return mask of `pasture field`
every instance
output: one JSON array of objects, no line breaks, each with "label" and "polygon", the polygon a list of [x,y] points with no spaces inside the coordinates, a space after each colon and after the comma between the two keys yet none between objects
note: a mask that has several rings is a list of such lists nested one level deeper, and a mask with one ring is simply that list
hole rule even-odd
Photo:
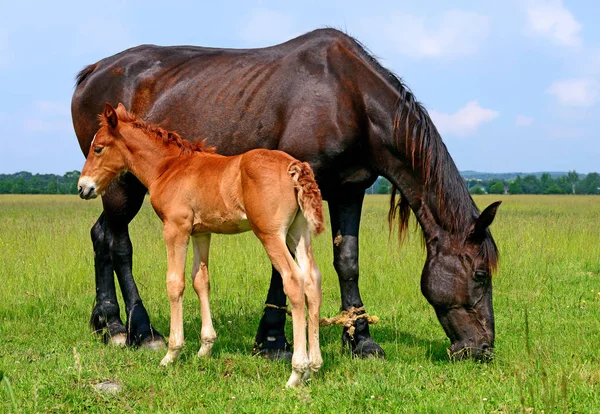
[{"label": "pasture field", "polygon": [[[93,253],[88,231],[101,211],[100,201],[83,202],[75,196],[0,196],[0,367],[5,379],[0,382],[0,412],[88,411],[169,412],[458,412],[600,412],[600,196],[500,196],[504,201],[491,228],[501,254],[500,268],[494,279],[494,300],[496,319],[496,355],[492,363],[450,362],[445,351],[449,344],[433,310],[420,293],[419,281],[425,255],[418,232],[399,250],[395,236],[389,237],[386,219],[388,196],[367,196],[363,210],[360,246],[361,292],[368,311],[382,320],[370,330],[388,354],[385,360],[354,360],[341,349],[341,327],[321,328],[324,368],[305,386],[293,391],[283,388],[290,373],[290,362],[272,362],[249,355],[268,287],[271,267],[260,243],[250,234],[213,237],[211,253],[212,308],[218,337],[211,360],[198,360],[200,317],[197,299],[188,279],[184,305],[186,347],[178,364],[165,368],[158,366],[164,352],[107,347],[89,331],[88,322],[94,300]],[[155,328],[166,335],[169,331],[169,307],[165,285],[166,257],[160,222],[147,202],[129,228],[134,247],[134,274]],[[340,304],[339,288],[332,262],[330,233],[315,239],[315,255],[323,273],[324,298],[322,316],[337,315]],[[106,381],[114,381],[123,388],[117,395],[100,394],[93,385]],[[481,209],[497,199],[494,195],[475,198]],[[288,336],[291,340],[291,321],[288,317]]]}]

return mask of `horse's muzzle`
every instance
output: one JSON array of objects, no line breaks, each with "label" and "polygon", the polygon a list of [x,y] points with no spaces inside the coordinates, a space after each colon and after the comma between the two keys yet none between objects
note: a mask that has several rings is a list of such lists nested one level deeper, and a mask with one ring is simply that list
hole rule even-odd
[{"label": "horse's muzzle", "polygon": [[451,359],[459,360],[463,360],[469,358],[479,361],[489,361],[493,359],[493,354],[494,350],[488,343],[484,343],[478,346],[475,346],[467,344],[452,344],[448,352]]}]

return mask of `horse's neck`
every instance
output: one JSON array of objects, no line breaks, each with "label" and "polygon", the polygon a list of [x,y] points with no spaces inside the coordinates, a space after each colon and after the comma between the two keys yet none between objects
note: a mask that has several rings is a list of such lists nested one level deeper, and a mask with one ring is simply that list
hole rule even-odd
[{"label": "horse's neck", "polygon": [[[462,222],[473,214],[472,202],[464,184],[451,158],[447,156],[441,142],[432,146],[432,140],[439,140],[438,136],[427,137],[427,145],[413,142],[413,126],[420,122],[419,115],[413,110],[408,113],[409,121],[407,129],[404,116],[400,123],[398,133],[393,133],[400,93],[386,82],[381,81],[380,85],[381,89],[377,95],[380,105],[374,106],[376,114],[369,114],[369,118],[378,120],[375,128],[371,131],[373,146],[375,168],[393,184],[400,191],[423,228],[426,232],[436,226],[455,232]],[[432,167],[427,164],[442,162]],[[432,151],[436,154],[432,157],[427,151]],[[444,168],[438,168],[441,164]],[[444,171],[433,171],[437,169]]]}]

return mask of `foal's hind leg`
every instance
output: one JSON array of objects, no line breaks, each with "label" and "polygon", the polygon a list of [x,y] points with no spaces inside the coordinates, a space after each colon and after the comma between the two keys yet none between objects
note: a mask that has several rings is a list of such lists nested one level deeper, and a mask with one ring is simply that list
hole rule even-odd
[{"label": "foal's hind leg", "polygon": [[319,370],[323,362],[320,349],[319,336],[319,326],[320,310],[322,298],[321,279],[321,274],[312,254],[311,239],[311,234],[304,216],[300,211],[288,233],[287,242],[288,246],[295,254],[301,272],[305,275],[304,290],[304,295],[308,311],[308,340],[309,366],[310,370],[305,373],[306,380],[311,371],[316,372]]},{"label": "foal's hind leg", "polygon": [[293,325],[293,337],[294,349],[292,357],[292,373],[286,385],[289,387],[294,387],[300,384],[308,367],[308,361],[306,349],[306,320],[304,310],[304,275],[293,259],[287,248],[286,244],[280,235],[268,235],[257,233],[257,235],[263,244],[271,261],[282,277],[284,291],[290,300]]},{"label": "foal's hind leg", "polygon": [[198,353],[198,357],[210,356],[211,350],[217,337],[212,321],[209,301],[210,287],[210,283],[208,269],[208,260],[211,234],[203,234],[192,237],[193,243],[194,259],[192,272],[193,286],[198,296],[200,303],[202,323],[201,334],[201,347]]}]

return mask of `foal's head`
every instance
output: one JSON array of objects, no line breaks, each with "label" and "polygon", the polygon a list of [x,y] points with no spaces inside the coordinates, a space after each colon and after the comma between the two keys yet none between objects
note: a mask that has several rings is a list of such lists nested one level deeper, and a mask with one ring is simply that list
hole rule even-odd
[{"label": "foal's head", "polygon": [[102,194],[107,187],[115,177],[126,171],[127,167],[127,163],[122,151],[124,144],[121,138],[121,128],[127,123],[119,122],[119,117],[124,118],[128,116],[127,112],[123,105],[119,104],[116,110],[107,102],[104,112],[100,116],[100,121],[101,127],[96,134],[91,144],[89,152],[78,182],[78,191],[81,198],[88,199],[97,197],[98,194]]}]

